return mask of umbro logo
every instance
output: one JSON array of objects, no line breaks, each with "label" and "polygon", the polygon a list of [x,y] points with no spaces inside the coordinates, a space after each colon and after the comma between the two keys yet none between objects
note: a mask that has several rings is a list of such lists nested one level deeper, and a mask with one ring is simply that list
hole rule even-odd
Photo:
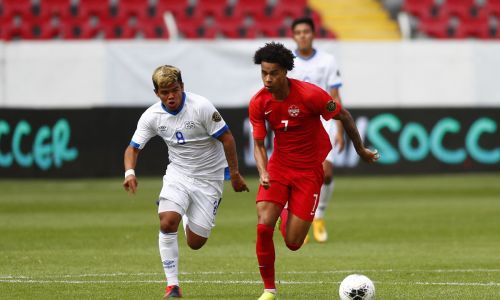
[{"label": "umbro logo", "polygon": [[166,131],[167,127],[168,126],[159,126],[158,129],[158,131]]}]

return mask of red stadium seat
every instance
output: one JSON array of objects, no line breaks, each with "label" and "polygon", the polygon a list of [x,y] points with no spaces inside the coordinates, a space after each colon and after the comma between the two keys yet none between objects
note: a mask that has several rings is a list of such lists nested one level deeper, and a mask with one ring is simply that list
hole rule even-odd
[{"label": "red stadium seat", "polygon": [[137,31],[135,26],[128,24],[127,18],[108,18],[104,20],[101,20],[100,24],[100,28],[104,34],[104,39],[130,39],[135,38]]},{"label": "red stadium seat", "polygon": [[210,26],[204,23],[204,18],[196,18],[191,18],[177,19],[177,24],[179,32],[187,39],[214,39],[217,34],[217,29],[215,25]]},{"label": "red stadium seat", "polygon": [[450,25],[450,22],[448,18],[431,18],[429,19],[423,18],[419,20],[419,24],[418,26],[419,30],[431,37],[438,38],[442,39],[451,37],[453,35],[453,31]]},{"label": "red stadium seat", "polygon": [[30,18],[35,16],[34,10],[34,6],[32,5],[31,0],[2,0],[2,17],[8,19],[12,18],[16,16],[26,19]]},{"label": "red stadium seat", "polygon": [[482,8],[486,14],[494,15],[495,16],[499,19],[500,19],[500,0],[487,0]]},{"label": "red stadium seat", "polygon": [[120,18],[129,17],[133,16],[139,18],[146,18],[152,14],[152,7],[150,10],[149,0],[119,0],[117,8],[117,17]]},{"label": "red stadium seat", "polygon": [[137,31],[142,33],[143,37],[149,39],[165,39],[169,38],[169,33],[162,18],[148,18],[146,19],[140,19],[137,25]]},{"label": "red stadium seat", "polygon": [[65,18],[72,15],[76,15],[76,7],[72,7],[71,0],[40,0],[40,15],[44,17],[57,16],[61,18]]},{"label": "red stadium seat", "polygon": [[294,19],[301,17],[307,14],[307,6],[306,2],[300,1],[293,1],[279,0],[275,5],[272,12],[272,16],[277,17],[288,17]]},{"label": "red stadium seat", "polygon": [[94,16],[99,18],[101,20],[111,17],[111,7],[110,0],[79,0],[78,14],[79,16],[88,17]]},{"label": "red stadium seat", "polygon": [[461,20],[456,30],[455,38],[468,38],[472,37],[484,39],[488,39],[490,36],[490,28],[489,21],[487,17],[482,17],[478,18],[465,18]]},{"label": "red stadium seat", "polygon": [[405,0],[402,7],[402,10],[413,15],[414,16],[420,18],[429,18],[432,16],[432,12],[434,5],[434,0]]},{"label": "red stadium seat", "polygon": [[439,8],[438,16],[447,17],[451,16],[455,16],[463,19],[471,17],[473,14],[472,12],[476,9],[475,0],[446,0]]},{"label": "red stadium seat", "polygon": [[226,16],[226,12],[228,8],[228,0],[198,0],[195,8],[194,9],[194,16],[199,17],[212,16],[216,18],[221,18]]},{"label": "red stadium seat", "polygon": [[255,19],[255,26],[257,33],[263,36],[268,37],[291,37],[291,31],[289,27],[284,23],[284,18],[276,17],[266,17],[262,16]]},{"label": "red stadium seat", "polygon": [[257,34],[256,30],[254,26],[247,26],[244,19],[240,18],[230,17],[225,18],[217,19],[216,24],[219,34],[220,32],[224,37],[229,38],[256,38]]},{"label": "red stadium seat", "polygon": [[190,9],[189,5],[188,0],[158,0],[154,10],[155,12],[155,17],[162,17],[165,12],[168,11],[174,15],[176,19],[184,19],[190,15]]},{"label": "red stadium seat", "polygon": [[88,18],[78,17],[69,17],[62,20],[60,25],[62,38],[71,40],[74,39],[92,39],[96,37],[98,33],[98,29],[94,24],[93,26]]},{"label": "red stadium seat", "polygon": [[240,16],[251,16],[256,17],[263,16],[267,15],[268,9],[267,0],[238,0],[238,1],[233,8],[233,15]]}]

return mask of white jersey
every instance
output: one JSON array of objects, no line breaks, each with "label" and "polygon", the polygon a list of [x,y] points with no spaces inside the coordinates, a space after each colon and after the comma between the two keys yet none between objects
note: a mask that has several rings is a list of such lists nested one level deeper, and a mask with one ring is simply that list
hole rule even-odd
[{"label": "white jersey", "polygon": [[217,138],[228,130],[226,123],[211,102],[202,96],[191,93],[184,92],[181,107],[177,112],[171,112],[160,101],[154,104],[143,113],[139,121],[130,145],[141,150],[153,136],[158,135],[164,140],[168,147],[170,164],[168,168],[173,167],[184,175],[195,178],[219,180],[224,180],[224,173],[227,163],[222,143]]},{"label": "white jersey", "polygon": [[[288,77],[312,83],[318,86],[329,93],[332,89],[341,87],[342,83],[338,66],[334,56],[322,51],[313,49],[313,54],[309,57],[301,57],[297,50],[294,52],[295,56],[294,63],[294,69],[288,72]],[[325,121],[322,117],[321,119],[324,127],[330,137],[333,147],[333,143],[337,130],[336,125],[334,120],[330,121]],[[327,156],[326,160],[333,162],[333,158],[335,151],[335,147]]]},{"label": "white jersey", "polygon": [[334,56],[320,50],[313,49],[313,54],[308,58],[301,57],[297,51],[295,50],[294,69],[288,73],[288,77],[312,83],[320,87],[329,93],[334,88],[338,88],[342,86],[342,83],[338,66]]}]

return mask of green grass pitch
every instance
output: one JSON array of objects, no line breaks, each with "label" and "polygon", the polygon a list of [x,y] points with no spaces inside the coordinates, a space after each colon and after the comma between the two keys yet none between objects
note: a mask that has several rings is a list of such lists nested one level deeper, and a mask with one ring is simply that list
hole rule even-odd
[{"label": "green grass pitch", "polygon": [[[333,200],[326,214],[330,239],[325,245],[311,242],[296,252],[289,251],[276,231],[275,236],[278,291],[280,299],[338,299],[338,283],[350,273],[363,273],[374,281],[378,299],[500,299],[500,174],[466,175],[364,177],[338,177]],[[122,190],[121,179],[77,180],[0,180],[0,299],[162,299],[164,287],[164,278],[157,247],[158,225],[155,202],[161,186],[161,178],[140,178],[138,195],[129,196]],[[249,178],[251,193],[234,193],[228,184],[217,218],[217,223],[207,244],[201,250],[193,251],[186,246],[184,238],[180,233],[180,279],[185,299],[257,299],[262,290],[255,255],[256,216],[254,201],[258,181]]]}]

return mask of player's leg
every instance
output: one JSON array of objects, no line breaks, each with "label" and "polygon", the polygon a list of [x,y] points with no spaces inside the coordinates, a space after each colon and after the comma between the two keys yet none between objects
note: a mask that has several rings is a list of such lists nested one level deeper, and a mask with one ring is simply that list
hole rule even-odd
[{"label": "player's leg", "polygon": [[283,207],[277,203],[265,201],[259,201],[257,204],[257,214],[258,218],[256,248],[256,253],[259,265],[259,269],[264,285],[264,294],[258,299],[265,299],[273,296],[268,293],[276,294],[275,275],[275,249],[273,239],[274,229]]},{"label": "player's leg", "polygon": [[160,221],[159,244],[159,249],[160,255],[167,281],[167,286],[164,298],[177,297],[181,297],[181,292],[179,287],[178,268],[179,255],[178,244],[178,228],[181,220],[188,206],[189,200],[185,191],[185,187],[183,181],[175,171],[169,168],[164,177],[164,181],[158,204],[158,213]]},{"label": "player's leg", "polygon": [[271,300],[275,298],[276,291],[275,278],[275,249],[273,240],[274,228],[281,212],[288,198],[288,187],[281,182],[272,179],[279,177],[271,174],[271,185],[269,189],[265,189],[260,186],[257,196],[257,214],[258,220],[257,229],[256,252],[257,258],[259,265],[259,269],[264,285],[264,292],[259,300]]},{"label": "player's leg", "polygon": [[187,244],[192,250],[197,250],[204,246],[208,239],[212,229],[215,225],[215,220],[218,209],[222,199],[223,186],[224,184],[223,180],[207,180],[195,179],[194,183],[190,188],[190,204],[183,219],[186,235]]},{"label": "player's leg", "polygon": [[324,183],[321,188],[319,204],[318,205],[313,222],[313,235],[316,241],[321,242],[326,242],[328,238],[328,234],[327,232],[324,218],[327,207],[332,195],[334,186],[333,173],[333,163],[327,160],[323,161],[324,179]]}]

